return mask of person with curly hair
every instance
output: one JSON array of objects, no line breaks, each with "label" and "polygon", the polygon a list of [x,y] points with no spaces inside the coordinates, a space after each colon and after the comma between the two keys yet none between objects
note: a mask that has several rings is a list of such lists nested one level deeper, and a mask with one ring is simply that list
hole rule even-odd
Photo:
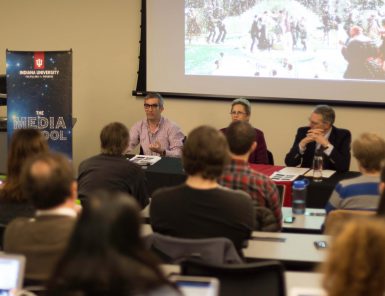
[{"label": "person with curly hair", "polygon": [[385,289],[385,258],[384,254],[385,246],[385,222],[379,219],[358,219],[349,222],[334,239],[331,245],[327,259],[322,268],[324,275],[323,285],[326,291],[328,296],[339,296],[343,295],[356,296],[379,296],[384,295]]}]

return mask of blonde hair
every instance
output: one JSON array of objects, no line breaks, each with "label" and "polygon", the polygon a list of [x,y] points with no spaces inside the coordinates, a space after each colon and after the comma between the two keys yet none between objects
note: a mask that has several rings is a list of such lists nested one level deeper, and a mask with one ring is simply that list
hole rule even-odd
[{"label": "blonde hair", "polygon": [[385,158],[385,143],[384,139],[375,133],[367,133],[360,134],[360,137],[356,139],[353,143],[353,155],[358,161],[361,166],[368,171],[380,171],[381,167],[381,163]]},{"label": "blonde hair", "polygon": [[337,235],[332,243],[327,260],[321,269],[325,274],[323,284],[328,296],[338,296],[342,295],[357,296],[382,296],[385,290],[385,258],[384,254],[385,246],[385,222],[379,219],[363,219],[352,221],[347,223],[342,231]]}]

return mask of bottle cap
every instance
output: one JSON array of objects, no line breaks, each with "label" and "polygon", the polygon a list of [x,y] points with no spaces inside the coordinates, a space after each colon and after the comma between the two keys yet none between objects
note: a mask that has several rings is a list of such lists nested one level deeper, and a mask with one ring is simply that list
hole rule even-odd
[{"label": "bottle cap", "polygon": [[293,182],[293,189],[305,189],[305,187],[309,184],[303,180],[297,180]]}]

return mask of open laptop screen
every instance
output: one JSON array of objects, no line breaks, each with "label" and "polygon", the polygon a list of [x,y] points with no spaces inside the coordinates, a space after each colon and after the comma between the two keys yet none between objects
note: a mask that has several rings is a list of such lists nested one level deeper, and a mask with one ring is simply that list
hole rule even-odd
[{"label": "open laptop screen", "polygon": [[178,287],[185,296],[219,296],[219,283],[218,279],[210,277],[185,276],[172,276],[171,279]]},{"label": "open laptop screen", "polygon": [[12,295],[11,290],[18,289],[22,288],[24,273],[25,261],[25,257],[20,255],[12,255],[8,254],[0,253],[0,296],[8,296]]}]

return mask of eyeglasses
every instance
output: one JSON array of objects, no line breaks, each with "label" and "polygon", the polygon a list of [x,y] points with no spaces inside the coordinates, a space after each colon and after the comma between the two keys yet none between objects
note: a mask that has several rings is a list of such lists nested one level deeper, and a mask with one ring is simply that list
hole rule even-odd
[{"label": "eyeglasses", "polygon": [[320,126],[325,122],[322,121],[318,122],[310,120],[312,119],[310,118],[308,118],[310,125],[316,126]]},{"label": "eyeglasses", "polygon": [[147,109],[151,109],[149,108],[156,109],[159,107],[159,104],[144,104],[144,108]]},{"label": "eyeglasses", "polygon": [[246,115],[247,113],[246,112],[236,111],[231,111],[230,114],[233,115]]}]

